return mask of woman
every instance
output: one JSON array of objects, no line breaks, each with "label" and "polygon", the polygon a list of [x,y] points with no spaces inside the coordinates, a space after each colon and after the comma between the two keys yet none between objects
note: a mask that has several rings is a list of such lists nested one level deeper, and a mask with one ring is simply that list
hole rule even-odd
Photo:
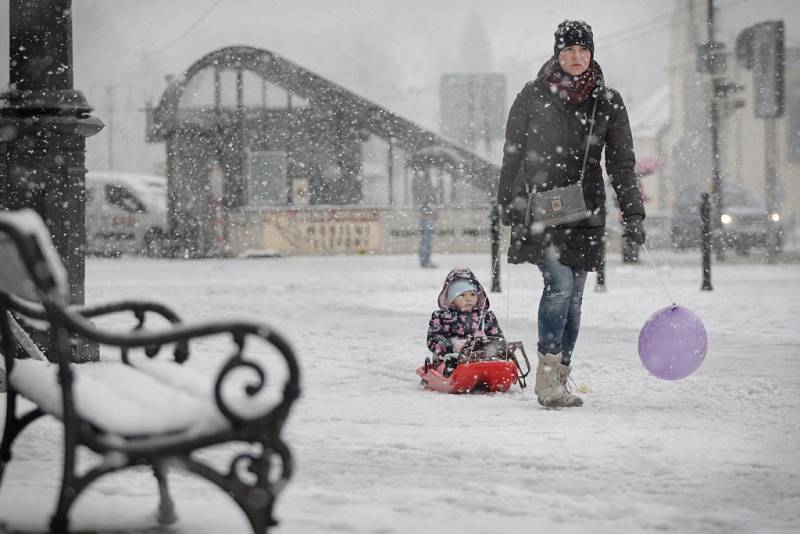
[{"label": "woman", "polygon": [[[547,407],[573,407],[582,405],[582,399],[571,392],[567,384],[572,354],[579,331],[582,299],[587,272],[597,270],[604,256],[605,194],[600,159],[604,148],[606,171],[618,199],[628,237],[641,245],[645,240],[643,221],[645,213],[634,172],[635,159],[627,112],[619,93],[605,85],[600,66],[593,60],[594,46],[591,27],[583,21],[563,21],[555,32],[554,56],[543,65],[535,79],[524,86],[512,105],[507,122],[505,146],[497,199],[503,210],[503,223],[512,228],[508,259],[510,263],[531,263],[537,265],[543,276],[544,286],[538,309],[538,361],[535,388],[539,403]],[[581,175],[584,200],[592,216],[576,222],[546,227],[533,221],[525,224],[530,192],[562,187],[578,182]]]}]

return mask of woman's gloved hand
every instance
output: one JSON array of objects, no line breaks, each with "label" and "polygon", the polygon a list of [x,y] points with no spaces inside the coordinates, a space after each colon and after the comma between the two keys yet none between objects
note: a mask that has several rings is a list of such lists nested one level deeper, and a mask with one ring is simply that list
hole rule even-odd
[{"label": "woman's gloved hand", "polygon": [[645,244],[646,234],[643,223],[643,217],[640,215],[632,215],[624,220],[625,227],[624,236],[640,246]]}]

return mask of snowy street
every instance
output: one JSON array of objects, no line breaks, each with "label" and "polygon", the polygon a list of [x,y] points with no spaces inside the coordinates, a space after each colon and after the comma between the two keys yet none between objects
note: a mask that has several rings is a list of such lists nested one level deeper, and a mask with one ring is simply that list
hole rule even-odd
[{"label": "snowy street", "polygon": [[[187,320],[233,317],[262,320],[283,331],[296,348],[303,370],[303,397],[296,403],[284,433],[296,460],[296,473],[277,503],[278,533],[321,533],[662,532],[686,533],[793,532],[800,530],[800,337],[798,332],[800,264],[765,265],[739,259],[713,266],[714,292],[700,292],[700,256],[655,250],[653,255],[672,298],[701,317],[709,333],[707,360],[695,374],[683,381],[665,382],[650,376],[639,361],[636,345],[639,328],[652,313],[670,303],[650,265],[622,266],[617,254],[609,256],[608,293],[594,293],[595,277],[590,274],[584,301],[582,330],[573,360],[573,375],[585,401],[584,408],[549,411],[539,407],[531,388],[493,395],[448,395],[423,391],[414,372],[425,356],[424,335],[446,272],[454,266],[471,266],[485,286],[490,286],[488,255],[437,255],[438,269],[419,269],[413,256],[292,257],[279,259],[178,261],[130,258],[87,261],[87,304],[130,297],[157,299],[173,307]],[[249,532],[245,517],[227,496],[201,479],[177,471],[170,475],[179,518],[177,525],[159,530],[154,518],[158,490],[151,475],[144,470],[111,476],[90,487],[73,508],[71,527],[76,531],[202,533]],[[60,471],[60,427],[50,420],[36,422],[19,438],[0,493],[0,518],[8,531],[44,532],[55,500]],[[509,340],[523,340],[532,360],[536,352],[535,315],[541,283],[536,267],[502,265],[503,294],[490,293],[491,304]],[[201,371],[213,368],[213,351],[188,363]]]}]

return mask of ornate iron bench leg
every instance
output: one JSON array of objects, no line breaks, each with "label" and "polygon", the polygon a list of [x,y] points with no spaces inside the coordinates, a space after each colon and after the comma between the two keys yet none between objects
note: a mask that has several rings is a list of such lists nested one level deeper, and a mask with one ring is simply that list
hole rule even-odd
[{"label": "ornate iron bench leg", "polygon": [[59,517],[55,515],[51,518],[50,527],[50,532],[53,534],[68,534],[68,520],[66,515]]},{"label": "ornate iron bench leg", "polygon": [[169,525],[175,523],[177,520],[174,503],[169,493],[167,478],[167,467],[162,463],[157,463],[153,465],[154,475],[158,483],[160,497],[157,520],[160,525]]},{"label": "ornate iron bench leg", "polygon": [[14,439],[14,433],[12,429],[16,416],[16,395],[13,391],[7,393],[6,406],[6,416],[4,421],[4,425],[2,440],[0,443],[0,485],[4,476],[5,466],[11,458],[11,446]]},{"label": "ornate iron bench leg", "polygon": [[77,442],[77,425],[64,421],[64,454],[61,484],[57,507],[50,523],[51,532],[57,533],[68,532],[69,513],[71,506],[92,478],[79,479],[75,470]]}]

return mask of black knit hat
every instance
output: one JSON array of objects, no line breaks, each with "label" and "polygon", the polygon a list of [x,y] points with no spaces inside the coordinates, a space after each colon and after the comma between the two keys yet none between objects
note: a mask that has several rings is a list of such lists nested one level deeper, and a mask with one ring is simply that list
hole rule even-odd
[{"label": "black knit hat", "polygon": [[594,54],[593,32],[590,25],[583,21],[571,20],[564,20],[558,27],[555,33],[554,54],[557,56],[561,50],[570,46],[575,45],[583,46],[590,50]]}]

